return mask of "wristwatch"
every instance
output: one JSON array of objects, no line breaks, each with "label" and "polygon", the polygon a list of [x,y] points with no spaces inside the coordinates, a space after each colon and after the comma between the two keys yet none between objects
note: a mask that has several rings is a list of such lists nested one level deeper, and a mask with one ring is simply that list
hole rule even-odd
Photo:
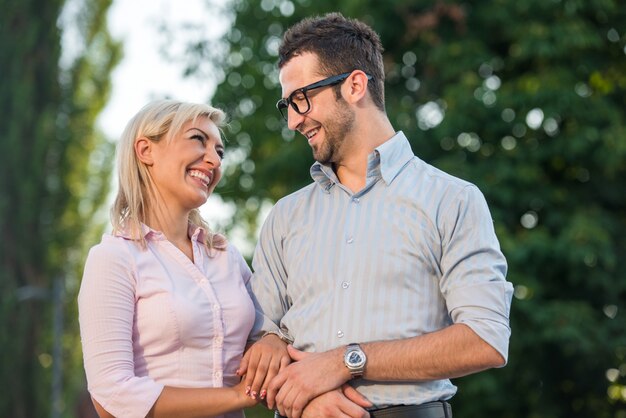
[{"label": "wristwatch", "polygon": [[367,360],[366,356],[359,344],[351,343],[346,348],[344,356],[344,364],[348,369],[353,379],[362,377],[364,373]]}]

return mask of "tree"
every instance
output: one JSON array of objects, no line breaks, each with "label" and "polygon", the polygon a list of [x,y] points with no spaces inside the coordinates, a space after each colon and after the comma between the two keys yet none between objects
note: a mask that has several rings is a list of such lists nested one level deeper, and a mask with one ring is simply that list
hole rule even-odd
[{"label": "tree", "polygon": [[[2,354],[0,365],[0,384],[5,392],[0,401],[0,415],[20,418],[49,416],[52,406],[57,412],[63,409],[63,401],[71,402],[82,372],[82,361],[76,350],[79,345],[75,311],[77,280],[86,242],[97,226],[92,219],[107,194],[112,147],[95,128],[95,118],[106,102],[110,85],[109,74],[120,58],[120,46],[110,38],[106,25],[106,13],[111,0],[72,2],[68,11],[63,0],[2,1],[0,7],[0,107],[3,115],[0,146],[0,343]],[[60,20],[63,13],[69,13],[73,37],[71,51],[62,51]],[[52,405],[51,387],[60,388],[61,360],[67,392],[58,404]],[[69,311],[64,333],[57,322],[57,336],[52,334],[55,305],[56,312]],[[56,337],[57,347],[62,355],[52,356]]]},{"label": "tree", "polygon": [[[237,205],[236,225],[246,224],[253,237],[260,208],[310,182],[307,169],[313,161],[306,142],[288,131],[273,105],[280,96],[276,65],[278,44],[285,29],[305,16],[335,11],[367,21],[380,33],[386,49],[387,109],[395,128],[405,130],[418,157],[480,186],[489,201],[500,241],[509,262],[509,279],[516,285],[511,317],[513,333],[508,367],[456,380],[461,389],[454,399],[456,413],[464,417],[494,416],[505,417],[621,417],[626,407],[626,335],[623,331],[626,294],[626,276],[618,263],[626,253],[626,196],[622,180],[626,174],[626,70],[625,43],[626,11],[616,0],[496,0],[491,2],[430,0],[349,1],[309,0],[233,1],[233,26],[224,39],[228,46],[227,54],[212,61],[220,81],[213,102],[227,110],[233,119],[227,134],[232,162],[218,194]],[[218,49],[205,42],[191,46],[189,71],[208,72],[201,62]]]}]

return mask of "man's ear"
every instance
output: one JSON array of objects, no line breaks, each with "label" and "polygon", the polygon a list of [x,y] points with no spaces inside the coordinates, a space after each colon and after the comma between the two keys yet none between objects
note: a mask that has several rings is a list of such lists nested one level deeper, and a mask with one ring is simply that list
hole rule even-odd
[{"label": "man's ear", "polygon": [[355,70],[348,79],[346,83],[344,84],[347,89],[347,95],[344,95],[347,101],[355,103],[362,99],[367,93],[367,86],[369,81],[366,74],[362,71],[358,70]]},{"label": "man's ear", "polygon": [[146,165],[150,166],[154,164],[153,154],[153,147],[154,143],[145,137],[140,137],[135,141],[134,146],[135,152],[138,159],[140,161]]}]

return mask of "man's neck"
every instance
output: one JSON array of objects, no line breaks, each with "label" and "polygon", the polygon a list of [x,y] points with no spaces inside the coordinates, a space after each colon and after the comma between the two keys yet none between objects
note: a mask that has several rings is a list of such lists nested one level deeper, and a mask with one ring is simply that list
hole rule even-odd
[{"label": "man's neck", "polygon": [[368,156],[379,146],[390,139],[395,135],[395,131],[385,114],[381,112],[375,117],[369,117],[360,122],[355,123],[359,127],[358,131],[353,132],[354,140],[350,142],[355,144],[353,148],[345,151],[341,160],[333,164],[333,168],[341,184],[350,190],[355,193],[361,190],[365,187],[366,183],[368,160]]}]

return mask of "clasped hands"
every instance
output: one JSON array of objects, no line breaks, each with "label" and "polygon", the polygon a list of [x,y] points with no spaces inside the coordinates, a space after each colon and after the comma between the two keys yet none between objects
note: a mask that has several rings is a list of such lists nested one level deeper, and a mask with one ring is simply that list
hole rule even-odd
[{"label": "clasped hands", "polygon": [[238,373],[245,380],[246,394],[254,398],[265,399],[269,409],[278,409],[281,415],[291,418],[311,418],[326,417],[359,418],[369,417],[369,413],[364,408],[372,406],[370,402],[347,383],[351,376],[343,363],[343,352],[339,349],[318,353],[306,353],[289,346],[278,337],[270,334],[264,337],[249,348],[244,355]]}]

